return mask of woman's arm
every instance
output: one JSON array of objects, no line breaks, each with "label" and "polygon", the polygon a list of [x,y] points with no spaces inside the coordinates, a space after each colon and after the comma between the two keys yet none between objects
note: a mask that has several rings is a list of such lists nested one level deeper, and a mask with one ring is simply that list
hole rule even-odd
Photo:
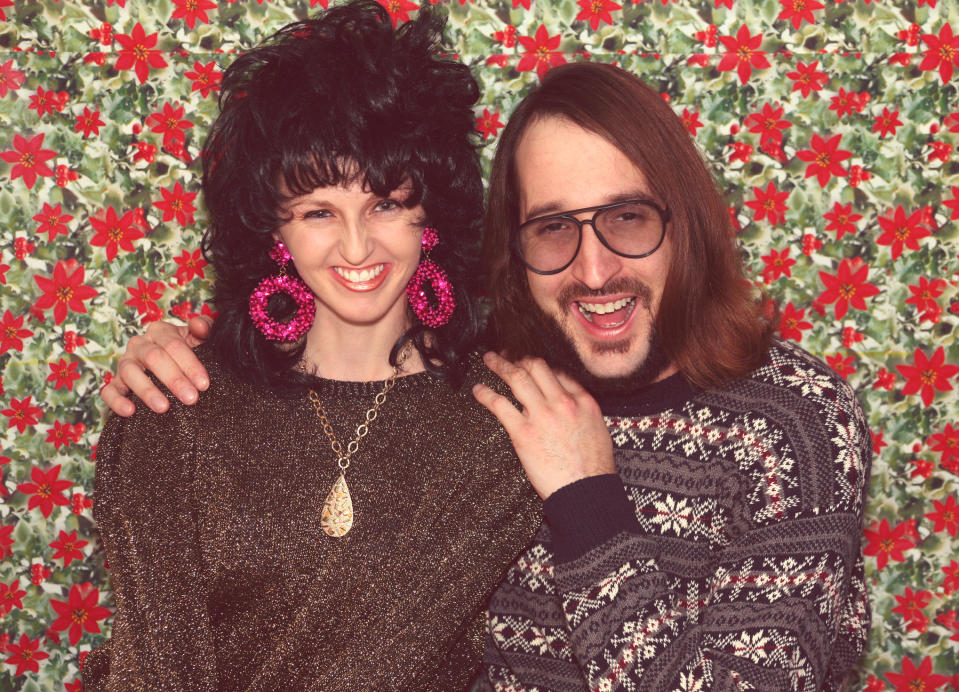
[{"label": "woman's arm", "polygon": [[98,442],[94,514],[106,552],[116,604],[109,651],[109,674],[103,679],[105,665],[96,666],[99,679],[84,679],[85,689],[132,690],[213,690],[217,687],[215,658],[207,606],[210,583],[199,546],[199,521],[194,500],[195,474],[195,410],[178,405],[163,417],[141,407],[132,419],[110,418]]}]

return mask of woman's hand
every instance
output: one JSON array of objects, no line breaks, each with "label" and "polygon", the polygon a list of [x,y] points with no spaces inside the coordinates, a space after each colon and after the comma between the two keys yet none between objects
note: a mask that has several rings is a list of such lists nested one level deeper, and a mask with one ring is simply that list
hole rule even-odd
[{"label": "woman's hand", "polygon": [[590,476],[615,473],[611,439],[598,404],[582,386],[564,373],[554,371],[541,359],[526,358],[513,363],[490,351],[483,357],[487,366],[503,379],[524,409],[519,411],[513,403],[483,384],[473,386],[474,397],[495,415],[509,434],[517,454],[535,490],[544,500],[561,487]]},{"label": "woman's hand", "polygon": [[169,407],[169,401],[145,373],[150,370],[183,404],[194,404],[200,392],[209,386],[208,374],[191,349],[204,342],[210,331],[213,322],[205,316],[190,319],[187,326],[179,326],[166,322],[153,322],[148,325],[145,336],[133,336],[118,361],[116,376],[100,390],[101,399],[117,414],[126,417],[133,415],[136,407],[128,395],[132,392],[157,413],[164,413]]}]

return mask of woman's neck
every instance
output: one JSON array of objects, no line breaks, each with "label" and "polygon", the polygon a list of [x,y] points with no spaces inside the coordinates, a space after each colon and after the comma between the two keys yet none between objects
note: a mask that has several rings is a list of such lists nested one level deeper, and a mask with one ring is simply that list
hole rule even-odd
[{"label": "woman's neck", "polygon": [[[388,379],[394,373],[389,361],[390,352],[405,329],[405,325],[387,330],[380,325],[341,325],[325,329],[316,323],[308,334],[303,359],[307,371],[327,379],[346,381],[375,381]],[[412,348],[403,362],[400,371],[401,376],[423,371],[424,365],[416,349]]]}]

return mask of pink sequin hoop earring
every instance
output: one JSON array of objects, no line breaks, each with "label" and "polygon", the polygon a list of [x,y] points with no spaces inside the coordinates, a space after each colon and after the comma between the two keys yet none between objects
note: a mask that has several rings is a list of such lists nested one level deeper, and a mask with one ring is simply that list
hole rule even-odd
[{"label": "pink sequin hoop earring", "polygon": [[[406,291],[410,305],[414,313],[425,326],[432,328],[440,327],[448,323],[456,307],[453,287],[445,271],[429,258],[429,253],[439,242],[438,233],[432,228],[425,228],[422,238],[421,246],[425,256],[421,261],[406,287]],[[432,304],[424,288],[426,281],[430,283],[435,298],[436,306]]]},{"label": "pink sequin hoop earring", "polygon": [[[313,294],[304,282],[288,275],[286,268],[292,257],[284,243],[277,241],[271,249],[269,254],[272,260],[280,266],[280,273],[261,280],[249,297],[249,312],[254,325],[269,341],[296,341],[310,329],[315,316],[315,302]],[[267,311],[269,298],[278,293],[285,293],[297,303],[297,311],[293,318],[286,322],[281,322],[272,318]]]}]

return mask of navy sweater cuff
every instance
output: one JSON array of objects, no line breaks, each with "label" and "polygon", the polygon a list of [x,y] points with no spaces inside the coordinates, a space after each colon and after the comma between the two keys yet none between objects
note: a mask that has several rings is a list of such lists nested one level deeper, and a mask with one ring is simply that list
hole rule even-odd
[{"label": "navy sweater cuff", "polygon": [[618,474],[606,474],[582,479],[561,488],[548,497],[544,503],[544,512],[551,531],[553,552],[557,563],[565,563],[576,559],[622,532],[639,532],[640,528],[633,504],[629,498]]}]

